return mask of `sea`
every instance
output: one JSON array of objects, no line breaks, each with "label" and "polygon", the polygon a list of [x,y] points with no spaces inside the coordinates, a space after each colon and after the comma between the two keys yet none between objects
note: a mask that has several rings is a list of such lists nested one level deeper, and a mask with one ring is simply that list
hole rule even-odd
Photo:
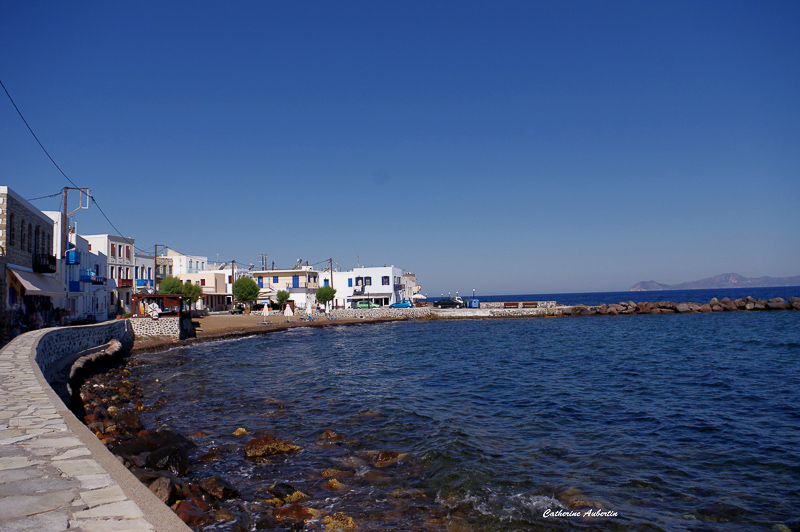
[{"label": "sea", "polygon": [[[308,496],[299,503],[322,513],[302,530],[335,530],[325,517],[340,513],[353,519],[360,531],[395,530],[429,532],[646,530],[650,531],[800,531],[800,311],[767,311],[690,314],[414,321],[318,328],[297,328],[265,335],[193,345],[135,357],[132,367],[151,408],[141,419],[150,430],[171,429],[191,437],[195,444],[191,476],[196,482],[217,474],[237,487],[242,495],[224,504],[236,518],[198,526],[197,530],[254,530],[270,523],[269,489],[284,482]],[[497,296],[509,301],[552,300],[568,305],[644,301],[706,302],[713,297],[800,297],[800,287],[768,289]],[[261,433],[277,436],[303,447],[297,452],[260,461],[245,458],[241,447]],[[218,458],[209,461],[198,460],[210,452]],[[249,435],[234,436],[243,427]]]}]

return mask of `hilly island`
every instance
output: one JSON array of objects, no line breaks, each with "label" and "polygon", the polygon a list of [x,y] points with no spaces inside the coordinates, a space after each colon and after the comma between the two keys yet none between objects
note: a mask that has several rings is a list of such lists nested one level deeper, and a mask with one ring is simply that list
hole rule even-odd
[{"label": "hilly island", "polygon": [[728,288],[800,286],[800,275],[789,277],[770,277],[766,276],[755,278],[750,278],[734,273],[726,273],[699,280],[677,284],[663,284],[652,280],[639,282],[628,290],[633,291],[681,290],[709,289],[719,289]]}]

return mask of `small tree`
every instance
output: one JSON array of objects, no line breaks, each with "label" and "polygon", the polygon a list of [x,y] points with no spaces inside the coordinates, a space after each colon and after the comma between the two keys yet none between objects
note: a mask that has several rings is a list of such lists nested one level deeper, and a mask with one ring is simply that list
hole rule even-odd
[{"label": "small tree", "polygon": [[183,295],[190,299],[192,304],[193,304],[199,299],[202,294],[202,286],[194,284],[187,280],[183,286]]},{"label": "small tree", "polygon": [[330,286],[324,286],[318,288],[316,292],[316,297],[317,301],[323,305],[325,305],[334,299],[336,292],[336,290]]},{"label": "small tree", "polygon": [[174,277],[170,276],[162,280],[159,285],[158,294],[184,294],[183,283],[178,279]]},{"label": "small tree", "polygon": [[232,289],[234,297],[237,301],[244,302],[249,304],[256,301],[259,295],[260,289],[256,282],[252,279],[248,277],[242,277],[234,282]]},{"label": "small tree", "polygon": [[283,309],[290,296],[290,292],[283,290],[281,290],[276,293],[276,298],[278,305],[280,305],[281,309]]}]

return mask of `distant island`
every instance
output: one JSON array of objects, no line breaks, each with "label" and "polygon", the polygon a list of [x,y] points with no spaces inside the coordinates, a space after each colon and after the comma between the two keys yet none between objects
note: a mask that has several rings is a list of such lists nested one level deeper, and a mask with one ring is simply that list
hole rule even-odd
[{"label": "distant island", "polygon": [[659,283],[655,281],[643,281],[635,284],[629,291],[685,290],[704,289],[722,289],[727,288],[796,286],[800,286],[800,275],[791,277],[766,277],[750,278],[734,273],[727,273],[700,280],[671,285],[667,284]]}]

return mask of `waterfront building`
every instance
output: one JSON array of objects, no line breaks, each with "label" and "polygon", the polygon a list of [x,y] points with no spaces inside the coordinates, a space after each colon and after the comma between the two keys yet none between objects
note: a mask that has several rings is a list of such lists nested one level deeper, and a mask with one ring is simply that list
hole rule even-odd
[{"label": "waterfront building", "polygon": [[135,293],[154,293],[155,289],[155,272],[156,268],[154,255],[135,254],[134,267]]},{"label": "waterfront building", "polygon": [[[419,292],[420,287],[416,285],[416,275],[412,273],[407,273],[393,265],[374,267],[358,267],[348,271],[333,272],[333,287],[336,291],[334,306],[348,308],[354,307],[359,300],[366,300],[381,306],[390,305],[402,300],[410,300],[415,293]],[[328,269],[320,273],[320,281],[324,287],[331,284],[331,274]]]},{"label": "waterfront building", "polygon": [[290,269],[257,270],[250,272],[261,290],[258,299],[258,303],[265,303],[276,300],[277,291],[287,291],[290,295],[289,300],[295,308],[304,308],[317,305],[316,296],[316,291],[319,286],[319,277],[320,273],[311,266],[299,264]]},{"label": "waterfront building", "polygon": [[53,252],[53,220],[32,205],[9,187],[0,185],[0,311],[4,314],[10,310],[14,315],[12,322],[18,319],[25,321],[40,308],[52,309],[52,298],[64,297],[66,293],[64,286],[55,276],[57,272],[57,259]]},{"label": "waterfront building", "polygon": [[229,310],[232,302],[232,294],[225,289],[228,285],[227,280],[231,273],[220,270],[215,271],[211,270],[203,270],[205,271],[194,273],[182,273],[175,276],[183,282],[189,281],[194,284],[202,287],[203,292],[200,299],[194,304],[197,310],[207,309],[212,312]]},{"label": "waterfront building", "polygon": [[64,310],[66,318],[70,321],[93,319],[97,321],[104,321],[108,319],[107,260],[105,254],[92,252],[88,240],[75,233],[74,227],[68,227],[66,233],[66,251],[62,253],[62,244],[61,240],[63,213],[56,211],[44,211],[46,215],[53,220],[53,240],[54,254],[62,259],[57,261],[57,270],[55,276],[66,290],[65,297],[53,298],[53,305]]},{"label": "waterfront building", "polygon": [[90,252],[105,254],[107,262],[108,316],[113,316],[131,313],[131,297],[134,292],[135,242],[133,238],[107,234],[98,234],[96,235],[82,235],[88,242]]}]

